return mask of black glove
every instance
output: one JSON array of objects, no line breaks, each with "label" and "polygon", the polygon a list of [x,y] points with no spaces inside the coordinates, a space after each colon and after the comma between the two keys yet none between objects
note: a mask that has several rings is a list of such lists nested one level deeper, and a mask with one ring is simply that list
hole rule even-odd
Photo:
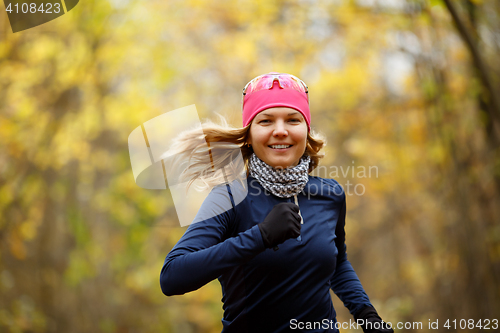
[{"label": "black glove", "polygon": [[299,236],[301,227],[300,223],[301,219],[299,215],[299,208],[296,204],[289,202],[276,204],[266,217],[263,222],[258,225],[266,248],[272,248],[291,238],[295,238]]},{"label": "black glove", "polygon": [[394,333],[394,331],[389,325],[384,322],[373,307],[367,306],[358,312],[354,317],[356,321],[361,325],[364,333]]}]

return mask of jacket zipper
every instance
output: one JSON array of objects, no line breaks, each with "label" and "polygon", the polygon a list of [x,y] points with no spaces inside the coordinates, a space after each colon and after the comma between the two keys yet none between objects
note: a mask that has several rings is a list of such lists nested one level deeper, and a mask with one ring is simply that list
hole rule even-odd
[{"label": "jacket zipper", "polygon": [[297,195],[294,195],[295,204],[298,206],[299,206],[299,215],[301,218],[301,222],[299,223],[303,224],[303,219],[300,211],[300,207],[298,201]]},{"label": "jacket zipper", "polygon": [[[303,224],[303,218],[300,211],[300,207],[298,201],[297,195],[294,195],[294,200],[296,205],[299,206],[299,213],[298,213],[301,219],[300,223],[301,223],[302,226]],[[295,239],[300,242],[301,242],[301,235],[300,235]]]}]

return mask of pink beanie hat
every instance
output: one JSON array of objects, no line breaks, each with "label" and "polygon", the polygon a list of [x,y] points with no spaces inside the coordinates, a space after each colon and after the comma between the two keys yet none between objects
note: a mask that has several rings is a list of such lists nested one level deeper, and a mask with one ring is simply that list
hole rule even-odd
[{"label": "pink beanie hat", "polygon": [[243,100],[243,127],[246,127],[253,119],[257,114],[266,109],[277,107],[287,107],[292,108],[300,112],[305,118],[309,131],[311,130],[310,125],[311,119],[307,93],[297,91],[297,90],[286,88],[281,88],[279,83],[275,80],[271,89],[266,89],[246,94]]}]

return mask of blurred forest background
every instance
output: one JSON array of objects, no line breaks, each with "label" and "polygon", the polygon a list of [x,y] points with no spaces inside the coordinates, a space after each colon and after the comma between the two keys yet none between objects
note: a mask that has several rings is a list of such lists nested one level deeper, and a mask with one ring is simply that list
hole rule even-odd
[{"label": "blurred forest background", "polygon": [[[222,315],[221,290],[217,281],[184,296],[164,297],[158,283],[164,258],[186,229],[180,227],[169,191],[144,190],[134,183],[127,145],[128,135],[140,124],[168,111],[195,103],[201,118],[217,120],[216,112],[225,116],[232,125],[241,126],[241,90],[250,79],[268,71],[294,73],[309,85],[313,128],[329,138],[323,167],[376,166],[379,174],[366,179],[351,174],[334,176],[342,184],[362,184],[365,193],[347,196],[347,253],[375,307],[386,321],[419,321],[455,319],[500,319],[500,0],[297,0],[293,1],[119,0],[82,0],[71,12],[41,26],[13,34],[5,12],[0,13],[0,332],[220,332]],[[341,323],[352,318],[336,297],[332,296]]]}]

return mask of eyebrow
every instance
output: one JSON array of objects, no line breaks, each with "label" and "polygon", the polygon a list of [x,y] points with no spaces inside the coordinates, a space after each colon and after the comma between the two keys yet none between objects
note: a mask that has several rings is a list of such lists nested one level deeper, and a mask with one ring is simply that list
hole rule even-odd
[{"label": "eyebrow", "polygon": [[[296,112],[294,112],[288,113],[287,117],[288,116],[295,115],[299,113],[297,110]],[[260,113],[263,115],[271,117],[274,117],[274,115],[266,113]]]}]

